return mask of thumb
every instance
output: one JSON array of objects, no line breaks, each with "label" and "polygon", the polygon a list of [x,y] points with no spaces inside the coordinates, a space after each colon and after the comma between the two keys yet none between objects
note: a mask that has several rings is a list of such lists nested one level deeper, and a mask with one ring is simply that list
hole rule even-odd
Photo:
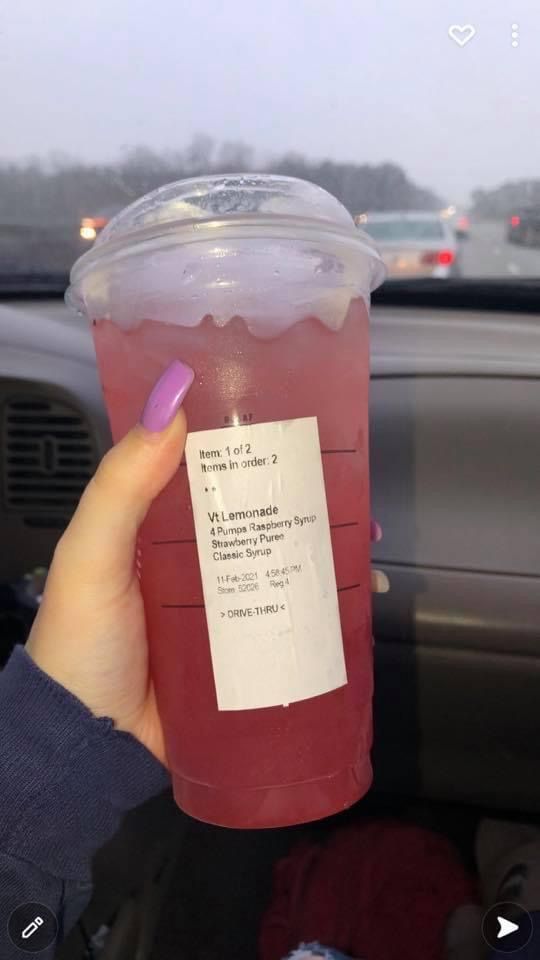
[{"label": "thumb", "polygon": [[187,430],[185,414],[180,407],[194,379],[193,369],[178,361],[173,361],[156,383],[147,401],[139,423],[107,453],[82,496],[77,509],[58,545],[56,559],[61,560],[63,569],[71,570],[80,584],[105,585],[117,590],[128,584],[132,576],[137,532],[152,502],[175,474],[183,454]]}]

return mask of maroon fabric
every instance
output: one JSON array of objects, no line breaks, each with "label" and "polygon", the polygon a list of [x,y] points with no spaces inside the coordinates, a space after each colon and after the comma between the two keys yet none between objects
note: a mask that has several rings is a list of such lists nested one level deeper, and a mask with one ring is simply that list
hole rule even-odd
[{"label": "maroon fabric", "polygon": [[475,886],[450,843],[442,836],[420,828],[386,821],[349,826],[333,833],[324,846],[302,843],[275,867],[273,899],[263,919],[259,947],[259,960],[280,960],[300,943],[315,940],[355,957],[380,960],[443,960],[445,927],[452,912],[461,904],[478,902]]}]

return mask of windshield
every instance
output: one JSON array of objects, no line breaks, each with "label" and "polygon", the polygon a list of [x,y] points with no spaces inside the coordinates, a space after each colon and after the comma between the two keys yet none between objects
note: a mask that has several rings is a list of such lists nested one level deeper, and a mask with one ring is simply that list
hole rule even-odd
[{"label": "windshield", "polygon": [[444,231],[441,223],[436,221],[403,219],[392,220],[372,221],[368,218],[365,224],[365,229],[376,241],[389,242],[439,241],[444,238]]},{"label": "windshield", "polygon": [[[514,0],[510,13],[506,5],[474,4],[454,10],[422,0],[403,5],[382,0],[353,3],[348,0],[274,0],[272,7],[235,0],[228,3],[157,0],[150,6],[138,0],[84,3],[56,0],[52,9],[21,0],[2,11],[0,74],[4,91],[0,156],[0,279],[20,275],[64,276],[119,210],[153,188],[181,178],[216,172],[260,171],[308,179],[335,194],[361,226],[382,243],[434,242],[433,252],[452,250],[452,258],[401,258],[398,278],[418,277],[501,279],[540,278],[540,130],[530,101],[536,85],[540,8],[529,0]],[[384,213],[389,219],[369,222],[369,215]],[[433,220],[414,219],[429,212]]]}]

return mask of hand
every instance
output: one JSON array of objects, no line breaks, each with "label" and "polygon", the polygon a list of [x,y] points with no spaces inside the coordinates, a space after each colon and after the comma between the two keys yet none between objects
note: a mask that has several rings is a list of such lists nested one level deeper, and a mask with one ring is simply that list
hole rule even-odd
[{"label": "hand", "polygon": [[84,493],[75,514],[57,546],[38,613],[25,648],[37,665],[81,700],[97,716],[111,717],[118,729],[130,732],[164,764],[166,759],[163,734],[148,666],[148,653],[143,602],[135,569],[136,535],[151,503],[177,471],[185,446],[186,422],[181,404],[194,378],[192,370],[176,361],[165,372],[152,391],[139,424],[107,453]]},{"label": "hand", "polygon": [[[72,519],[56,548],[41,604],[25,648],[38,666],[81,700],[97,716],[111,717],[118,729],[131,733],[165,765],[166,759],[163,733],[150,674],[143,602],[135,570],[136,534],[151,504],[178,469],[186,440],[186,419],[179,407],[193,380],[193,371],[176,361],[165,372],[152,391],[140,423],[107,453],[84,493]],[[378,571],[374,571],[373,590],[385,592]],[[380,526],[371,523],[371,540],[381,539]]]}]

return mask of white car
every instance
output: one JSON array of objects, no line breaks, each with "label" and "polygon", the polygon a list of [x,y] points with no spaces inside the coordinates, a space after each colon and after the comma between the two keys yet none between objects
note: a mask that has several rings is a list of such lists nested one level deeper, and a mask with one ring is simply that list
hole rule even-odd
[{"label": "white car", "polygon": [[355,222],[375,240],[387,268],[388,278],[395,279],[418,278],[447,278],[458,274],[458,249],[455,233],[445,220],[438,213],[403,211],[378,213],[365,213],[355,217]]}]

